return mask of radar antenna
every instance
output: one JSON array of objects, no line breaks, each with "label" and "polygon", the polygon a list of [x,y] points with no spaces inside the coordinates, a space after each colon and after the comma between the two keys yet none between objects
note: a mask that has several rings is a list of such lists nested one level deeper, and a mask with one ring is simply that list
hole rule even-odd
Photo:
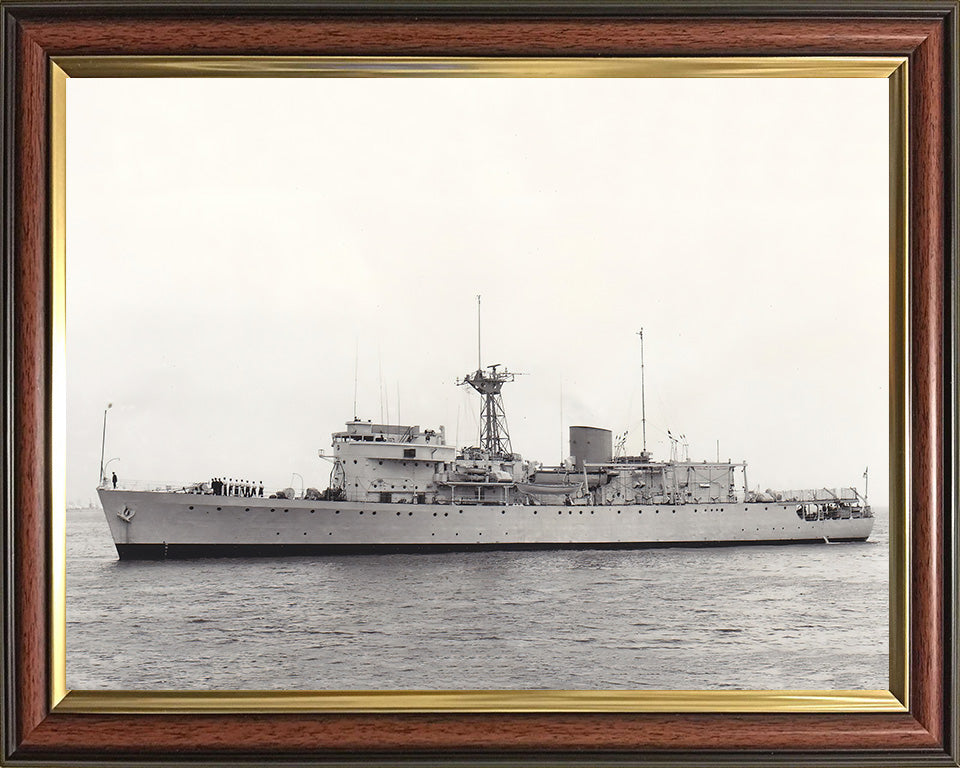
[{"label": "radar antenna", "polygon": [[465,376],[457,385],[468,385],[480,394],[482,399],[480,422],[479,447],[492,458],[506,459],[513,455],[501,391],[504,384],[515,380],[516,374],[505,369],[500,370],[501,364],[488,365],[484,370],[480,353],[480,295],[477,299],[478,311],[478,367],[476,371]]}]

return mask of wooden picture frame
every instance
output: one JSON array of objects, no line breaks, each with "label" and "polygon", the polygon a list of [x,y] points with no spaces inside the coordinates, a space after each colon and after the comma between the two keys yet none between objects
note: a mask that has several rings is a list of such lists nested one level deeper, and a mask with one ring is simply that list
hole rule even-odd
[{"label": "wooden picture frame", "polygon": [[[4,707],[2,760],[11,764],[168,762],[465,763],[793,764],[958,765],[956,436],[957,3],[934,1],[675,4],[661,2],[537,3],[248,2],[2,2],[4,387]],[[57,469],[53,425],[55,295],[50,254],[57,249],[55,157],[63,141],[50,122],[58,58],[107,56],[184,56],[705,57],[905,57],[906,63],[908,183],[904,199],[890,201],[908,210],[905,299],[909,333],[904,345],[909,405],[904,418],[910,530],[905,540],[906,572],[905,709],[873,711],[717,711],[666,701],[645,711],[535,707],[509,712],[494,706],[429,711],[401,706],[316,712],[307,707],[269,707],[237,697],[230,713],[169,703],[169,708],[62,706],[50,660],[61,609],[51,597],[57,558],[50,545]]]}]

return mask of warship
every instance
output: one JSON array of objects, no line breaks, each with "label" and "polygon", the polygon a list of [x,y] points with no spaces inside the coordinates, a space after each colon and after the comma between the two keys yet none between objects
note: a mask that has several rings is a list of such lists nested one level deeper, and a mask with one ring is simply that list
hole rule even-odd
[{"label": "warship", "polygon": [[[331,463],[328,488],[281,489],[264,494],[263,486],[228,478],[141,490],[111,486],[102,472],[98,495],[121,560],[367,553],[576,548],[593,549],[847,542],[867,540],[874,518],[866,498],[854,488],[750,491],[745,462],[691,461],[684,440],[669,433],[671,458],[657,461],[646,448],[645,396],[642,400],[643,449],[636,455],[625,455],[625,434],[615,439],[610,429],[590,426],[569,426],[569,457],[555,467],[528,460],[512,450],[501,389],[517,375],[498,364],[483,366],[478,358],[478,368],[457,382],[481,396],[478,445],[462,448],[447,443],[445,429],[364,421],[355,417],[332,435],[332,452],[319,451],[320,458]],[[641,330],[641,389],[643,393],[643,339]]]}]

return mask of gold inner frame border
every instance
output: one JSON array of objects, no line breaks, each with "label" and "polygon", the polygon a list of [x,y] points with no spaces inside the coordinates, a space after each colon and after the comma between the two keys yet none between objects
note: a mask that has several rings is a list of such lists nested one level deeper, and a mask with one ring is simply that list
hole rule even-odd
[{"label": "gold inner frame border", "polygon": [[[559,58],[143,56],[63,56],[51,58],[49,82],[51,323],[51,474],[49,616],[50,708],[57,713],[355,713],[502,712],[839,713],[908,711],[910,542],[909,486],[910,424],[907,368],[909,341],[908,67],[907,57],[821,57]],[[67,690],[66,679],[66,81],[72,77],[126,78],[261,77],[456,77],[835,78],[886,78],[889,83],[889,167],[890,531],[889,690],[817,690],[581,691],[577,690],[421,691],[205,691]]]}]

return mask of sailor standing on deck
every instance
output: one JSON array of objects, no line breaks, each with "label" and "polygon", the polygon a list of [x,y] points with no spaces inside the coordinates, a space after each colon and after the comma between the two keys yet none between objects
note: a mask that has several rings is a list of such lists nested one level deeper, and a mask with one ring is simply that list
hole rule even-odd
[{"label": "sailor standing on deck", "polygon": [[113,472],[112,475],[112,483],[113,489],[116,489],[118,480],[117,476],[115,472]]}]

